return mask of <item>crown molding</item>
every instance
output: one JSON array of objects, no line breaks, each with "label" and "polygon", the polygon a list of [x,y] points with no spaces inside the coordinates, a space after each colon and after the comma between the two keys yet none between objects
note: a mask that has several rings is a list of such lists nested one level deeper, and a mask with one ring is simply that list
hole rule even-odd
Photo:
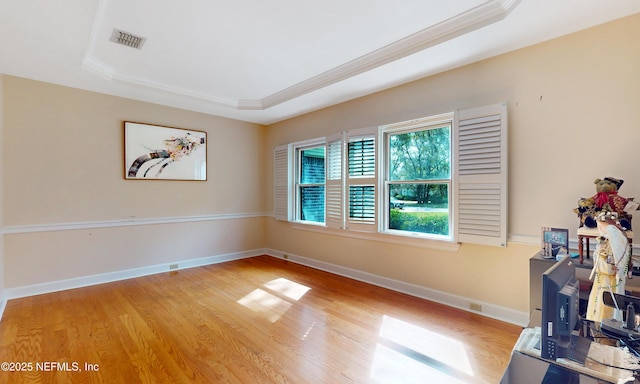
[{"label": "crown molding", "polygon": [[227,107],[241,109],[237,100],[222,98],[207,94],[198,92],[188,89],[150,80],[142,77],[130,76],[117,72],[113,67],[100,60],[92,56],[88,55],[83,59],[82,64],[83,68],[95,73],[109,80],[118,81],[145,88],[152,89],[206,101],[215,104]]},{"label": "crown molding", "polygon": [[[93,56],[92,49],[95,43],[95,25],[90,38],[89,45],[82,63],[83,67],[111,80],[115,80],[141,87],[154,89],[170,93],[206,101],[218,105],[239,110],[265,110],[315,91],[319,90],[395,61],[471,32],[506,18],[518,5],[521,0],[491,0],[441,22],[428,27],[369,53],[272,94],[262,99],[227,99],[181,87],[150,80],[142,77],[131,76],[120,73],[112,67]],[[105,9],[106,0],[102,0],[97,13],[96,20],[102,20],[101,16]]]},{"label": "crown molding", "polygon": [[439,23],[433,25],[358,58],[313,77],[259,100],[242,100],[241,103],[251,105],[260,105],[261,109],[267,109],[290,100],[366,72],[397,60],[494,23],[507,17],[520,2],[520,0],[492,0]]}]

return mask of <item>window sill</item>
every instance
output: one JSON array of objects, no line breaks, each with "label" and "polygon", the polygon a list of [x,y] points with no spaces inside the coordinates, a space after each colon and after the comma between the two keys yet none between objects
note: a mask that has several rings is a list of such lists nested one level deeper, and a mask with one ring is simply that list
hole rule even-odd
[{"label": "window sill", "polygon": [[360,239],[420,247],[434,249],[451,252],[457,252],[460,247],[460,243],[449,241],[429,239],[413,236],[396,235],[385,233],[375,233],[360,231],[339,229],[329,228],[322,225],[306,224],[295,222],[291,222],[291,227],[296,230],[301,230]]}]

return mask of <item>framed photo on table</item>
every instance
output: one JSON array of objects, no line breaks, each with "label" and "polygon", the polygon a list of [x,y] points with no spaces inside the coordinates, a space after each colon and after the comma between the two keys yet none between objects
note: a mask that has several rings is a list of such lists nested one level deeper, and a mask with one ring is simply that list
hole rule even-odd
[{"label": "framed photo on table", "polygon": [[185,180],[206,181],[207,177],[206,167],[207,153],[206,145],[207,141],[206,132],[124,121],[124,151],[125,155],[124,168],[125,179],[158,180]]},{"label": "framed photo on table", "polygon": [[553,258],[561,251],[566,254],[569,255],[568,248],[569,244],[568,243],[568,229],[547,227],[542,227],[542,256],[544,257]]}]

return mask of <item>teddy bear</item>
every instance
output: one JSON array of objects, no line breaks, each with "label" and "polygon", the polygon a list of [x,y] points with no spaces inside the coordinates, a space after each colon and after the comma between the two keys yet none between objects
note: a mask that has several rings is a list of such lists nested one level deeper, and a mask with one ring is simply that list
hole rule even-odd
[{"label": "teddy bear", "polygon": [[580,226],[585,226],[589,228],[593,228],[597,227],[596,217],[599,212],[615,212],[618,214],[620,225],[627,230],[631,230],[631,216],[625,210],[627,204],[631,199],[623,197],[618,194],[618,190],[625,181],[611,177],[606,177],[603,179],[597,179],[594,181],[596,192],[594,196],[587,198],[581,198],[578,202],[578,207],[574,209],[580,219]]},{"label": "teddy bear", "polygon": [[582,197],[578,201],[578,207],[573,209],[573,212],[577,214],[577,215],[580,220],[580,227],[585,226],[585,219],[596,217],[597,213],[595,205],[595,200],[591,197],[586,198]]}]

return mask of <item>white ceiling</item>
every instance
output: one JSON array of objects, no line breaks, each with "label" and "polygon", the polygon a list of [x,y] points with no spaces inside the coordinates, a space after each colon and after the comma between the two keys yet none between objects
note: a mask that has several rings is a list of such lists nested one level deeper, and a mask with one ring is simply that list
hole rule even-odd
[{"label": "white ceiling", "polygon": [[[232,0],[0,0],[0,73],[7,74],[262,124],[269,124],[473,62],[639,12],[640,0],[327,0]],[[110,41],[114,28],[146,38],[141,49],[122,46]]]}]

